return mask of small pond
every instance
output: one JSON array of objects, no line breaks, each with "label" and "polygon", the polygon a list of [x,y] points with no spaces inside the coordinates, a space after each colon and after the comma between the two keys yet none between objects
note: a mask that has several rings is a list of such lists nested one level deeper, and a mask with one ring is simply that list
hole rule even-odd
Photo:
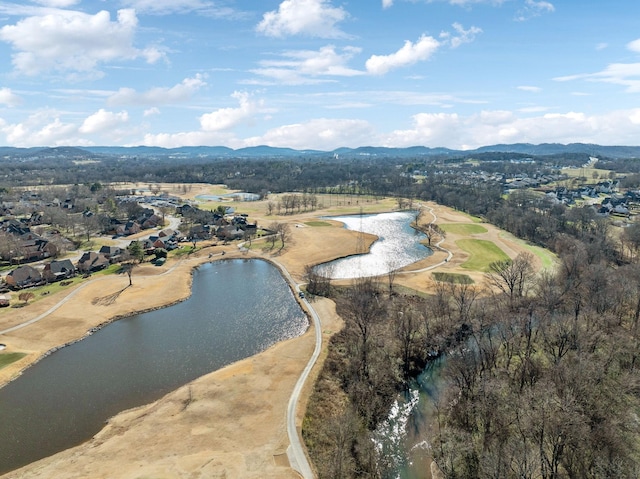
[{"label": "small pond", "polygon": [[232,193],[220,195],[197,195],[195,198],[202,201],[219,201],[217,202],[234,200],[235,201],[257,201],[260,199],[260,195],[251,193],[241,192],[235,192],[237,193]]},{"label": "small pond", "polygon": [[319,274],[334,279],[340,279],[377,276],[386,274],[390,271],[401,268],[425,258],[433,253],[431,249],[422,244],[428,237],[410,226],[415,217],[414,212],[393,212],[368,215],[355,215],[331,217],[326,218],[344,223],[346,228],[376,235],[378,239],[371,247],[369,252],[340,259],[319,265],[317,269]]},{"label": "small pond", "polygon": [[151,402],[194,379],[236,361],[253,355],[282,340],[301,335],[309,326],[308,320],[278,269],[266,261],[240,259],[204,264],[194,272],[192,295],[188,300],[170,307],[116,321],[79,342],[57,351],[25,371],[23,375],[0,390],[0,473],[6,472],[88,440],[101,429],[108,418],[123,410]]}]

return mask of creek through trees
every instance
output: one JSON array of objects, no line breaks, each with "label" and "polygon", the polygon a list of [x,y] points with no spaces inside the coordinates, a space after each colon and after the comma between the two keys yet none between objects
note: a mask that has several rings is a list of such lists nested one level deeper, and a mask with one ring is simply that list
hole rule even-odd
[{"label": "creek through trees", "polygon": [[[416,380],[412,381],[410,388],[406,393],[398,397],[387,419],[378,428],[375,434],[375,441],[380,461],[385,464],[384,468],[390,477],[401,479],[426,479],[432,459],[422,438],[430,412],[431,399],[436,393],[436,378],[439,370],[440,360],[430,362],[427,368]],[[342,222],[349,229],[377,235],[378,239],[371,247],[369,253],[351,256],[320,265],[315,269],[319,274],[336,279],[361,278],[388,274],[390,270],[399,269],[432,255],[432,251],[421,243],[427,239],[426,235],[412,228],[411,224],[415,219],[415,212],[394,212],[368,215],[352,215],[326,218]]]}]

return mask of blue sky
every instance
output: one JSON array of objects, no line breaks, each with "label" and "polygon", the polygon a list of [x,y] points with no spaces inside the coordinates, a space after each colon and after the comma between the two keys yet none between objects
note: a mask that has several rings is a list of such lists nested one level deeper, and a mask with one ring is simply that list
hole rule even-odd
[{"label": "blue sky", "polygon": [[499,143],[587,142],[608,145],[640,145],[640,2],[623,0],[589,2],[573,0],[237,0],[25,0],[0,4],[0,144],[14,146],[149,145],[167,147],[190,145],[224,145],[233,148],[261,145],[324,150],[368,145],[398,147],[418,145],[464,149]]}]

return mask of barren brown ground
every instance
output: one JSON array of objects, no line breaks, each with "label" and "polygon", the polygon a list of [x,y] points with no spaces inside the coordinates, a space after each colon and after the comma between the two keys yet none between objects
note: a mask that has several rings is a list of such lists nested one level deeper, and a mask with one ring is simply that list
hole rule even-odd
[{"label": "barren brown ground", "polygon": [[[313,351],[313,331],[309,330],[301,337],[279,343],[266,351],[197,379],[151,404],[123,412],[112,418],[102,431],[85,443],[6,474],[3,478],[174,478],[293,478],[299,476],[290,468],[285,452],[288,445],[285,422],[287,402],[297,380]],[[291,239],[284,250],[278,253],[254,249],[248,253],[239,253],[236,246],[214,246],[205,248],[185,260],[171,260],[163,267],[140,267],[134,271],[132,287],[127,288],[127,276],[106,276],[84,284],[67,303],[40,321],[0,337],[8,351],[29,352],[27,357],[0,371],[0,383],[4,383],[51,350],[82,338],[88,330],[134,312],[161,307],[185,299],[190,293],[191,270],[198,264],[212,260],[208,254],[226,251],[225,257],[262,257],[275,260],[286,268],[299,283],[303,280],[304,266],[357,252],[356,233],[337,227],[304,225],[304,221],[321,214],[317,213],[277,219],[291,223]],[[0,313],[0,331],[38,316],[63,299],[67,291],[38,301],[24,308]],[[321,298],[313,303],[322,320],[323,335],[325,340],[342,326],[331,301]],[[399,275],[396,283],[422,291],[429,289],[431,271]],[[465,259],[465,253],[455,248],[455,235],[449,235],[442,246],[454,252],[454,260],[440,267],[444,271],[470,273],[458,267]],[[485,224],[490,232],[478,236],[493,240],[510,256],[514,256],[523,248],[500,237],[497,229]],[[447,208],[431,204],[442,223],[471,222],[467,217]],[[323,354],[307,386],[298,414],[298,426],[302,419],[307,398],[322,362]],[[406,269],[419,269],[443,260],[445,253],[436,253],[431,257]],[[479,283],[483,275],[472,275]]]}]

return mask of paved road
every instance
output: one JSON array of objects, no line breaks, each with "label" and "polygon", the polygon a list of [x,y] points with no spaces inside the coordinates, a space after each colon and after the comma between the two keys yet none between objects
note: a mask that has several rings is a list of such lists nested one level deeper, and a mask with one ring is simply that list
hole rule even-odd
[{"label": "paved road", "polygon": [[297,382],[290,398],[287,409],[287,430],[290,444],[287,450],[287,455],[292,468],[298,472],[305,479],[312,479],[315,477],[308,460],[306,454],[296,427],[296,413],[300,394],[307,379],[320,354],[322,345],[322,332],[320,319],[316,312],[308,301],[303,299],[310,312],[313,319],[315,332],[315,347],[314,352]]},{"label": "paved road", "polygon": [[[321,322],[317,313],[307,299],[303,298],[302,300],[307,307],[311,315],[313,321],[315,333],[315,346],[314,351],[297,382],[288,402],[286,423],[288,436],[290,444],[287,450],[287,454],[291,467],[300,474],[303,479],[314,479],[315,477],[307,457],[299,434],[296,425],[296,416],[300,394],[308,377],[320,354],[322,347],[322,335]],[[299,295],[301,285],[297,283],[283,265],[276,261],[271,260],[280,270],[285,278]],[[242,244],[238,246],[242,249]]]}]

